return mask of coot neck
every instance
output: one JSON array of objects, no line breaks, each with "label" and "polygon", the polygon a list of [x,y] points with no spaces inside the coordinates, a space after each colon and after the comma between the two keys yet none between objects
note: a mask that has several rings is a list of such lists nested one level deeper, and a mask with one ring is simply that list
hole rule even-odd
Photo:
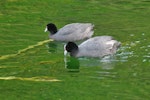
[{"label": "coot neck", "polygon": [[53,35],[57,33],[57,29],[55,30],[50,30],[51,35]]},{"label": "coot neck", "polygon": [[77,53],[79,52],[78,48],[76,49],[75,49],[70,52],[70,56],[75,57],[76,57]]}]

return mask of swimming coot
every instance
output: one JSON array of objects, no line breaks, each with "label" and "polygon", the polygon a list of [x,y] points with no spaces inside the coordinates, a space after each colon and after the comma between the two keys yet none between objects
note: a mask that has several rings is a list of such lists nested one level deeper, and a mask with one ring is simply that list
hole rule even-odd
[{"label": "swimming coot", "polygon": [[114,40],[112,36],[96,36],[98,37],[94,37],[87,40],[82,43],[78,46],[73,42],[68,42],[64,47],[65,51],[64,52],[65,56],[68,51],[70,54],[70,56],[77,57],[100,57],[100,58],[105,56],[108,55],[115,54],[118,48],[120,47],[121,43],[116,40]]},{"label": "swimming coot", "polygon": [[52,23],[48,23],[50,24],[47,24],[45,31],[45,32],[48,31],[50,32],[50,38],[55,40],[58,41],[62,41],[66,42],[71,41],[71,42],[85,39],[92,37],[92,36],[94,32],[93,27],[94,29],[94,25],[90,23],[76,23],[68,24],[58,30],[57,29],[56,25]]}]

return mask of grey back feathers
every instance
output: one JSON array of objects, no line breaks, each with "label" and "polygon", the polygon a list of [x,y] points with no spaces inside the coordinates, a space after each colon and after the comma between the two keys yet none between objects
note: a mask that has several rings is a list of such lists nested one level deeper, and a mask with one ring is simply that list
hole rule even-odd
[{"label": "grey back feathers", "polygon": [[[117,50],[121,44],[121,43],[116,40],[115,40],[110,36],[96,36],[98,37],[94,37],[89,39],[85,41],[79,45],[77,50],[75,53],[75,50],[69,51],[67,52],[70,52],[70,55],[76,57],[103,57],[107,55],[110,55],[116,53]],[[68,43],[66,46],[67,48]]]},{"label": "grey back feathers", "polygon": [[94,25],[90,23],[74,23],[66,25],[58,30],[57,31],[57,27],[53,24],[51,23],[47,25],[47,29],[50,33],[50,38],[51,38],[57,41],[66,41],[64,42],[72,41],[76,41],[89,38],[92,37],[92,36],[94,32],[93,27],[94,29]]}]

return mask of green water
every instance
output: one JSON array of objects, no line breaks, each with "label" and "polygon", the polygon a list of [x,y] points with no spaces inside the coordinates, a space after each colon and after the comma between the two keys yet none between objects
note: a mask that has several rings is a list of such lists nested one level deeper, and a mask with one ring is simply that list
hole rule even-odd
[{"label": "green water", "polygon": [[[0,54],[0,100],[149,100],[150,98],[150,41],[150,1],[148,0],[72,0],[1,0],[0,3]],[[48,33],[44,33],[45,25],[49,22],[53,22],[60,28],[66,24],[76,22],[90,22],[95,24],[95,31],[94,36],[101,35],[110,35],[122,43],[122,45],[118,52],[114,56],[106,57],[102,59],[94,58],[80,58],[76,59],[68,57],[64,59],[63,52],[63,47],[64,43],[56,42],[45,42],[48,38]]]}]

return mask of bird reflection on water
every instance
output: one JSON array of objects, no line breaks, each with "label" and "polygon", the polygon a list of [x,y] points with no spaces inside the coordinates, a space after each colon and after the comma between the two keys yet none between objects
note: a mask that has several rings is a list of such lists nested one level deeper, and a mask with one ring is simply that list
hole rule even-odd
[{"label": "bird reflection on water", "polygon": [[49,42],[47,45],[48,51],[49,53],[53,53],[56,52],[57,46],[56,42],[54,40],[53,42]]},{"label": "bird reflection on water", "polygon": [[79,72],[79,70],[80,64],[78,59],[74,57],[64,57],[65,67],[69,72]]}]

